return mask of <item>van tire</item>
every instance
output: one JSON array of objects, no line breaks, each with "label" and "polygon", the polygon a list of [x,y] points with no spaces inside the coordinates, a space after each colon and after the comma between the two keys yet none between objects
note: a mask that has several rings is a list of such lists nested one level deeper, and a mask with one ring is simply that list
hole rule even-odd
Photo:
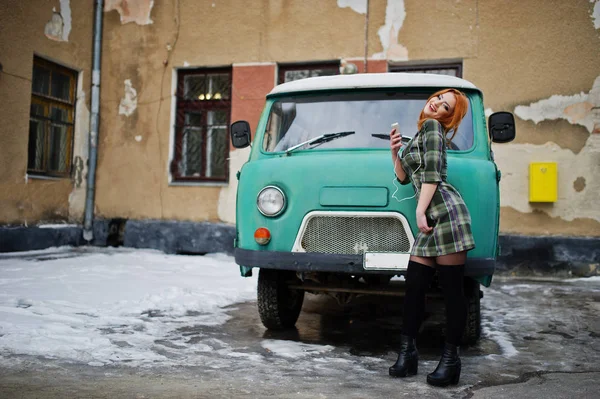
[{"label": "van tire", "polygon": [[481,295],[479,282],[471,278],[465,277],[464,282],[464,290],[467,306],[467,314],[465,327],[462,340],[462,345],[473,345],[479,340],[481,333],[481,318],[480,301]]},{"label": "van tire", "polygon": [[294,327],[300,313],[302,307],[304,296],[304,290],[293,290],[288,288],[290,283],[297,279],[293,272],[268,269],[261,268],[259,272],[257,291],[257,298],[259,315],[264,326],[269,329],[276,330],[280,330]]}]

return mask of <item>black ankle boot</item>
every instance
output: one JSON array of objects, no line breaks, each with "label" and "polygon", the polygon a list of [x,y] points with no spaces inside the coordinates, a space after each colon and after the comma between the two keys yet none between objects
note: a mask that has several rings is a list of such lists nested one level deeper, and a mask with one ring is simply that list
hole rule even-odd
[{"label": "black ankle boot", "polygon": [[427,375],[427,382],[431,385],[443,387],[451,384],[456,385],[459,381],[461,370],[461,363],[458,352],[458,346],[446,343],[444,349],[441,359],[435,371]]},{"label": "black ankle boot", "polygon": [[418,352],[416,348],[416,339],[405,335],[401,335],[401,345],[398,358],[395,364],[389,368],[389,375],[395,377],[405,377],[411,375],[416,375],[418,370]]}]

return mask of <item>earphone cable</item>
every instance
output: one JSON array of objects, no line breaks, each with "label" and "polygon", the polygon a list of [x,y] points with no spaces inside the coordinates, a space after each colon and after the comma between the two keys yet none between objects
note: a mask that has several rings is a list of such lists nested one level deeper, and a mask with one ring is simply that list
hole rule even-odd
[{"label": "earphone cable", "polygon": [[[400,203],[406,200],[411,199],[416,197],[419,191],[417,186],[414,182],[414,179],[410,179],[413,184],[415,192],[412,196],[401,199],[396,198],[396,193],[398,192],[400,187],[396,185],[397,176],[395,174],[395,170],[398,162],[400,158],[400,154],[397,155],[394,166],[394,177],[392,181],[395,188],[395,190],[392,196],[398,203]],[[419,165],[411,175],[411,177],[420,169],[422,163],[422,159],[419,152],[418,141],[417,142],[417,154],[419,157]]]}]

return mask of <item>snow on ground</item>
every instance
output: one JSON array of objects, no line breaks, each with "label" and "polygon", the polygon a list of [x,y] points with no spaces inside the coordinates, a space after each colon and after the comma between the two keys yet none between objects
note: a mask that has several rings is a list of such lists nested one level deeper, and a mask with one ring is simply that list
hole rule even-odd
[{"label": "snow on ground", "polygon": [[330,345],[314,345],[289,341],[275,340],[264,340],[261,344],[265,349],[280,356],[293,359],[334,351],[335,348]]},{"label": "snow on ground", "polygon": [[[256,299],[256,278],[242,278],[232,257],[221,254],[198,256],[168,255],[154,250],[91,250],[87,252],[70,248],[53,248],[48,250],[0,255],[0,354],[5,361],[12,355],[27,355],[87,363],[93,365],[124,363],[134,366],[169,361],[168,348],[157,350],[157,343],[172,336],[177,329],[220,325],[229,319],[226,307],[235,303]],[[187,345],[195,353],[225,349],[223,344],[208,340]]]},{"label": "snow on ground", "polygon": [[[500,354],[490,354],[485,356],[486,360],[496,361],[499,357],[508,358],[524,365],[535,366],[542,370],[551,366],[564,371],[585,369],[588,362],[596,363],[600,347],[595,339],[600,325],[595,316],[598,308],[596,299],[600,290],[600,280],[597,276],[588,278],[532,280],[526,283],[499,279],[488,289],[484,289],[484,298],[482,302],[482,336],[495,342],[501,348]],[[580,347],[588,347],[587,351],[581,351]]]},{"label": "snow on ground", "polygon": [[358,373],[379,374],[383,358],[366,356],[358,359],[346,350],[327,345],[261,338],[264,328],[256,316],[256,326],[249,325],[251,340],[239,335],[232,337],[221,327],[237,308],[231,305],[256,299],[256,277],[242,278],[232,257],[221,254],[198,256],[167,255],[159,251],[118,248],[62,247],[48,250],[0,254],[0,367],[29,369],[32,362],[45,367],[57,363],[86,364],[90,366],[126,366],[138,368],[199,367],[209,374],[223,370],[267,374],[274,379],[299,374],[345,377]]},{"label": "snow on ground", "polygon": [[[168,255],[158,251],[120,248],[62,247],[39,251],[0,254],[0,367],[11,367],[37,359],[46,364],[46,359],[95,366],[107,365],[139,367],[199,366],[210,373],[222,370],[261,373],[274,379],[292,375],[313,375],[353,379],[353,375],[385,375],[393,354],[357,356],[350,350],[352,337],[339,345],[327,345],[318,339],[278,340],[267,334],[256,314],[236,312],[236,318],[223,329],[223,324],[239,309],[256,309],[255,304],[240,304],[256,299],[256,277],[242,278],[232,257],[221,254],[201,256]],[[596,316],[598,311],[599,277],[552,282],[496,280],[491,287],[484,289],[482,325],[483,335],[477,347],[466,349],[463,366],[480,370],[470,377],[472,384],[487,375],[502,373],[518,375],[525,371],[589,369],[597,361],[600,350],[596,338],[600,329]],[[312,336],[322,328],[308,321],[303,327],[304,337]],[[434,369],[437,354],[424,354],[423,369]],[[245,315],[244,324],[239,324],[241,314]]]}]

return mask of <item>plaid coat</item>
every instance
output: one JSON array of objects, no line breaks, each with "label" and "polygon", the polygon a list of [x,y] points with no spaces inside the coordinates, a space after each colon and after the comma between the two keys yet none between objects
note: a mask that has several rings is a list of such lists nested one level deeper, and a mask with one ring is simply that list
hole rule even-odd
[{"label": "plaid coat", "polygon": [[412,181],[417,193],[416,197],[418,201],[422,183],[428,183],[439,184],[426,211],[430,227],[434,230],[428,234],[419,231],[410,254],[423,257],[433,257],[473,249],[475,244],[471,229],[471,218],[468,210],[459,192],[451,185],[447,183],[446,142],[442,126],[437,120],[428,119],[423,124],[419,132],[408,144],[400,156],[402,166],[407,175],[406,180],[399,183],[406,184]]}]

